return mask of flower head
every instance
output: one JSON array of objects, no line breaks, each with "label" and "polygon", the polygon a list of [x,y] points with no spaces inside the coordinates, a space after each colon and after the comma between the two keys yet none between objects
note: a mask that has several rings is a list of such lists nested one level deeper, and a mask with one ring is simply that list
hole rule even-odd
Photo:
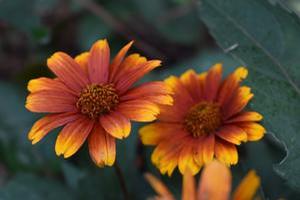
[{"label": "flower head", "polygon": [[[242,180],[235,190],[231,196],[231,179],[232,179],[230,171],[226,166],[217,161],[213,161],[205,167],[201,175],[198,187],[196,186],[196,182],[190,171],[188,171],[183,175],[182,200],[226,200],[230,199],[235,200],[249,200],[253,199],[260,184],[260,178],[256,174],[254,170],[249,171],[248,173]],[[162,182],[150,173],[146,173],[145,177],[158,195],[153,199],[160,200],[175,200],[174,196]]]},{"label": "flower head", "polygon": [[82,53],[74,59],[68,55],[62,52],[57,52],[46,61],[49,68],[57,77],[53,79],[49,78],[40,78],[31,80],[28,84],[29,94],[26,101],[26,108],[32,112],[45,113],[50,113],[37,121],[33,126],[29,133],[28,137],[34,144],[38,142],[52,130],[59,127],[64,126],[58,136],[56,141],[55,150],[57,155],[62,155],[66,158],[72,156],[82,145],[88,139],[89,152],[92,159],[99,166],[111,165],[115,162],[116,150],[115,138],[121,139],[125,138],[129,135],[131,128],[130,120],[146,122],[154,120],[159,113],[159,109],[158,104],[172,104],[171,91],[169,87],[162,82],[151,82],[133,87],[133,84],[146,74],[160,65],[160,60],[148,60],[138,54],[132,54],[126,57],[126,54],[133,42],[131,42],[121,49],[114,59],[110,63],[110,51],[109,46],[106,40],[98,40],[91,48],[89,52]]},{"label": "flower head", "polygon": [[183,175],[188,168],[195,175],[203,165],[212,161],[214,157],[227,165],[237,164],[238,160],[238,155],[236,145],[240,145],[243,142],[260,140],[263,136],[266,130],[257,122],[263,119],[259,113],[251,111],[246,111],[245,107],[253,96],[248,86],[240,86],[240,82],[246,78],[248,71],[243,67],[239,67],[223,81],[222,78],[222,64],[216,64],[207,72],[196,74],[193,70],[189,70],[179,77],[172,76],[166,79],[165,83],[173,89],[174,93],[173,97],[174,99],[173,106],[161,105],[160,108],[161,112],[158,117],[159,121],[146,126],[140,129],[140,135],[142,142],[146,145],[156,145],[155,149],[152,155],[152,161],[160,170],[161,174],[168,173],[170,176],[177,166]]}]

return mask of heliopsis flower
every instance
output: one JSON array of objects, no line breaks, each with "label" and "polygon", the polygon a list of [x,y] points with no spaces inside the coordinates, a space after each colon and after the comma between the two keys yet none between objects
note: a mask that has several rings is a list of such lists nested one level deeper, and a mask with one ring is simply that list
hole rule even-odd
[{"label": "heliopsis flower", "polygon": [[[253,199],[260,184],[260,178],[256,174],[254,170],[249,171],[247,175],[243,179],[231,195],[231,179],[232,179],[230,171],[225,165],[217,161],[213,161],[206,166],[202,172],[198,187],[196,186],[195,179],[192,175],[190,171],[188,171],[183,175],[182,200],[226,200],[230,199],[235,200],[251,200]],[[153,199],[160,200],[175,200],[174,196],[162,182],[150,173],[146,173],[145,177],[158,195]]]},{"label": "heliopsis flower", "polygon": [[248,71],[243,67],[239,67],[223,81],[222,78],[222,64],[216,64],[207,72],[196,74],[193,70],[189,70],[179,77],[172,76],[166,79],[165,83],[173,89],[174,93],[173,97],[174,99],[173,106],[164,105],[160,106],[161,112],[158,117],[158,121],[140,129],[140,135],[142,142],[146,145],[156,145],[156,146],[151,158],[153,163],[159,168],[162,174],[167,173],[171,175],[174,170],[177,166],[182,174],[188,169],[194,174],[198,172],[203,164],[209,163],[214,157],[227,165],[237,164],[238,160],[238,155],[236,145],[240,145],[242,142],[259,140],[263,137],[265,130],[258,122],[263,119],[259,113],[251,111],[246,111],[245,107],[253,96],[248,86],[240,86],[240,82],[246,78]]},{"label": "heliopsis flower", "polygon": [[160,65],[160,60],[148,60],[138,54],[132,54],[126,57],[126,54],[133,42],[131,42],[121,49],[114,59],[110,63],[110,51],[109,46],[106,40],[98,40],[91,48],[89,52],[85,52],[74,59],[68,55],[62,52],[58,52],[53,55],[46,61],[49,68],[57,77],[53,79],[49,78],[40,78],[31,80],[28,84],[28,89],[30,93],[27,98],[26,104],[26,108],[32,112],[45,113],[50,113],[37,121],[32,128],[28,136],[34,145],[38,142],[52,130],[59,127],[64,126],[57,138],[55,146],[56,155],[62,155],[66,158],[72,156],[82,145],[87,139],[90,155],[94,162],[99,166],[111,165],[115,162],[116,148],[115,138],[120,139],[125,138],[129,135],[131,128],[130,120],[141,122],[146,122],[154,120],[159,112],[158,104],[172,104],[172,99],[169,95],[171,89],[162,82],[153,82],[145,83],[137,87],[132,85],[147,73]]}]

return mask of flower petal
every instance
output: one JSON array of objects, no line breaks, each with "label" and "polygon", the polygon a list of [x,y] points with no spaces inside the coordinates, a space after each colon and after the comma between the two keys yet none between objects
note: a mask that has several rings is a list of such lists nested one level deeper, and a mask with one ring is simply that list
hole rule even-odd
[{"label": "flower petal", "polygon": [[168,189],[166,185],[161,181],[155,177],[155,176],[150,173],[145,173],[144,176],[147,181],[152,187],[154,190],[159,196],[159,198],[161,198],[167,200],[175,200],[175,199],[172,194]]},{"label": "flower petal", "polygon": [[165,82],[174,92],[173,97],[174,101],[172,106],[168,106],[162,105],[160,107],[160,113],[158,117],[161,121],[170,122],[182,122],[188,111],[192,106],[193,105],[197,103],[193,99],[185,87],[178,78],[174,76],[171,76],[165,80]]},{"label": "flower petal", "polygon": [[106,115],[102,115],[100,118],[100,122],[102,126],[105,130],[107,132],[112,136],[116,138],[121,139],[128,137],[130,133],[131,129],[131,124],[128,118],[124,117],[123,115],[116,111],[114,111]]},{"label": "flower petal", "polygon": [[29,110],[33,112],[50,113],[71,112],[76,112],[77,109],[75,105],[77,100],[77,98],[69,93],[56,91],[45,91],[47,90],[39,92],[33,93],[32,93],[27,96],[26,103],[25,107]]},{"label": "flower petal", "polygon": [[28,86],[27,87],[28,91],[32,93],[44,91],[56,91],[62,93],[77,95],[78,95],[77,93],[70,89],[63,83],[57,79],[52,79],[43,77],[41,78],[33,79],[28,82]]},{"label": "flower petal", "polygon": [[96,124],[90,135],[88,139],[89,148],[89,152],[92,159],[97,166],[102,167],[107,166],[111,166],[114,164],[116,156],[116,144],[115,139],[102,128],[100,124]]},{"label": "flower petal", "polygon": [[243,110],[248,103],[252,98],[254,96],[251,92],[251,89],[248,87],[245,86],[238,88],[236,92],[229,103],[228,104],[223,106],[222,108],[223,112],[223,119],[226,120],[230,118],[232,116],[238,113]]},{"label": "flower petal", "polygon": [[117,83],[116,82],[116,87],[121,93],[122,94],[128,90],[131,86],[134,83],[144,76],[144,75],[148,73],[155,68],[159,67],[161,63],[161,61],[157,60],[150,60],[140,65],[134,70],[129,71],[126,75],[119,79]]},{"label": "flower petal", "polygon": [[230,123],[242,122],[261,121],[263,118],[264,117],[260,114],[256,112],[250,112],[244,111],[246,112],[239,113],[238,115],[234,116],[226,121],[225,123],[227,124]]},{"label": "flower petal", "polygon": [[78,150],[82,145],[92,130],[94,125],[94,121],[93,121],[88,118],[82,116],[81,118],[66,125],[59,134],[56,141],[55,148],[56,154],[59,156],[64,154],[64,158],[67,158],[71,156],[78,151]]},{"label": "flower petal", "polygon": [[183,175],[183,179],[182,196],[182,200],[196,200],[196,186],[195,179],[191,172],[189,171],[188,171]]},{"label": "flower petal", "polygon": [[114,58],[112,61],[112,62],[109,68],[110,68],[109,81],[111,82],[115,82],[113,81],[115,77],[115,76],[117,73],[119,69],[121,64],[123,61],[126,54],[132,45],[133,43],[133,41],[130,42],[122,48]]},{"label": "flower petal", "polygon": [[125,77],[129,74],[127,73],[134,71],[141,66],[143,66],[147,61],[148,60],[144,57],[140,56],[141,55],[134,53],[136,54],[131,54],[125,58],[123,62],[120,64],[119,69],[115,74],[113,79],[112,82],[115,83],[116,83],[124,77]]},{"label": "flower petal", "polygon": [[182,125],[181,124],[171,123],[157,122],[145,126],[140,129],[139,132],[140,137],[143,144],[148,145],[156,145],[163,140],[172,137],[176,132],[178,130],[182,129]]},{"label": "flower petal", "polygon": [[161,104],[172,105],[173,100],[171,96],[172,92],[171,88],[163,82],[159,81],[155,81],[157,82],[151,82],[145,83],[128,91],[122,96],[120,97],[121,101],[125,101],[129,100],[140,99],[151,101],[151,102]]},{"label": "flower petal", "polygon": [[215,141],[215,137],[214,134],[211,134],[207,136],[208,137],[203,138],[203,142],[200,144],[202,144],[203,158],[203,163],[207,164],[207,163],[211,162],[214,156]]},{"label": "flower petal", "polygon": [[239,199],[246,200],[252,200],[257,191],[259,186],[260,186],[260,179],[256,174],[254,170],[252,170],[248,172],[248,173],[243,179],[236,189],[235,190],[233,196],[233,200],[241,200]]},{"label": "flower petal", "polygon": [[242,123],[236,123],[236,125],[242,128],[247,134],[248,140],[251,141],[256,141],[261,139],[264,135],[266,131],[264,127],[261,125],[257,123],[251,122],[244,122]]},{"label": "flower petal", "polygon": [[218,97],[218,103],[220,103],[222,105],[226,105],[231,99],[234,93],[235,93],[239,86],[241,81],[246,78],[248,74],[248,70],[247,69],[243,67],[240,67],[238,68],[226,78],[222,84]]},{"label": "flower petal", "polygon": [[159,165],[156,166],[159,167],[159,170],[161,174],[165,174],[167,173],[170,178],[172,174],[176,167],[177,167],[178,163],[178,156],[179,152],[174,152],[170,153],[165,159],[162,159]]},{"label": "flower petal", "polygon": [[246,142],[247,140],[247,133],[242,129],[237,126],[231,125],[226,125],[222,127],[216,133],[219,137],[227,141],[228,142],[238,145],[240,145],[242,141],[243,142]]},{"label": "flower petal", "polygon": [[216,99],[218,92],[222,79],[222,64],[220,63],[218,63],[211,67],[207,74],[204,86],[204,99],[208,101],[213,101]]},{"label": "flower petal", "polygon": [[203,88],[201,88],[201,84],[199,79],[195,71],[190,69],[190,70],[187,71],[180,76],[180,80],[191,96],[197,102],[201,100],[203,96]]},{"label": "flower petal", "polygon": [[83,53],[82,53],[75,57],[75,60],[86,74],[88,75],[88,63],[90,54],[89,52],[85,52]]},{"label": "flower petal", "polygon": [[77,92],[80,92],[82,88],[84,88],[89,82],[87,75],[86,75],[77,62],[75,62],[73,58],[72,58],[68,55],[62,52],[58,52],[54,54],[47,60],[47,64],[51,71],[67,86],[71,89]]},{"label": "flower petal", "polygon": [[62,113],[60,114],[51,114],[44,117],[35,122],[28,135],[28,139],[32,141],[32,144],[36,144],[38,142],[46,135],[52,130],[59,127],[71,122],[79,118],[81,116],[73,113]]},{"label": "flower petal", "polygon": [[202,166],[197,165],[197,164],[194,159],[194,154],[193,150],[192,141],[190,140],[191,141],[186,141],[185,145],[182,148],[180,152],[178,163],[178,167],[180,172],[183,174],[184,174],[188,171],[193,175],[197,174],[199,171],[201,167]]},{"label": "flower petal", "polygon": [[100,83],[105,83],[108,81],[109,71],[110,53],[110,49],[107,40],[97,40],[99,41],[95,42],[91,48],[90,53],[88,64],[88,72],[90,80],[93,83],[99,84]]},{"label": "flower petal", "polygon": [[157,115],[159,114],[159,109],[157,105],[152,103],[152,102],[144,100],[130,100],[132,101],[121,102],[117,108],[116,110],[131,120],[141,122],[149,122],[155,120]]},{"label": "flower petal", "polygon": [[184,145],[186,140],[189,136],[188,132],[182,131],[178,131],[176,132],[175,132],[173,137],[172,137],[168,140],[164,140],[158,144],[158,145],[153,152],[151,156],[152,163],[159,169],[162,174],[165,174],[167,171],[169,176],[170,176],[177,165],[178,164],[178,160],[180,153],[181,150]]},{"label": "flower petal", "polygon": [[202,143],[204,139],[202,138],[204,137],[197,137],[199,138],[195,138],[193,146],[194,158],[195,162],[200,166],[202,166],[204,164],[203,159],[203,145]]},{"label": "flower petal", "polygon": [[227,142],[223,140],[216,140],[215,146],[215,150],[216,158],[221,162],[227,165],[237,164],[238,160],[238,155],[237,150],[235,145]]},{"label": "flower petal", "polygon": [[231,174],[229,169],[225,166],[219,162],[215,160],[206,166],[203,171],[201,175],[201,177],[197,195],[197,199],[200,200],[228,200],[230,195],[231,185]]}]

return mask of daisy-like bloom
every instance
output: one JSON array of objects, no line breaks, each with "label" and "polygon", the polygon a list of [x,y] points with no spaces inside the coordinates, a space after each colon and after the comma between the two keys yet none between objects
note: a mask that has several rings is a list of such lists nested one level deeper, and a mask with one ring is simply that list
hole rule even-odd
[{"label": "daisy-like bloom", "polygon": [[197,75],[193,70],[189,70],[179,77],[172,76],[166,79],[165,83],[173,89],[174,93],[173,97],[174,99],[173,106],[162,105],[160,108],[161,112],[158,117],[159,121],[144,127],[140,129],[140,135],[142,142],[146,145],[155,145],[156,147],[151,157],[152,161],[160,170],[162,174],[166,173],[170,176],[177,166],[182,174],[188,169],[194,174],[198,173],[203,164],[209,163],[215,158],[227,165],[237,164],[238,160],[238,155],[236,145],[240,145],[242,142],[259,140],[263,137],[265,130],[258,122],[263,119],[259,113],[251,111],[245,111],[244,109],[253,96],[248,86],[240,86],[240,82],[245,79],[248,73],[247,69],[243,67],[238,68],[224,80],[222,80],[222,64],[216,64],[206,72]]},{"label": "daisy-like bloom", "polygon": [[[202,172],[198,187],[196,186],[195,179],[192,175],[190,171],[186,171],[183,177],[182,200],[226,200],[230,199],[235,200],[251,200],[255,197],[256,192],[260,185],[260,178],[256,174],[254,170],[249,171],[247,175],[243,179],[231,196],[231,174],[229,168],[217,161],[213,161],[206,166]],[[146,173],[145,177],[157,194],[154,198],[156,200],[175,200],[174,196],[162,182],[150,173]]]},{"label": "daisy-like bloom", "polygon": [[74,59],[68,55],[62,52],[58,52],[53,55],[46,61],[49,68],[57,77],[53,79],[47,78],[40,78],[31,80],[28,84],[28,89],[30,93],[27,98],[26,104],[26,108],[32,112],[45,113],[50,113],[37,121],[33,126],[29,133],[28,137],[34,144],[38,142],[52,130],[59,127],[64,126],[58,136],[55,145],[55,149],[57,156],[62,155],[66,158],[72,156],[82,145],[87,140],[91,158],[98,166],[113,165],[116,155],[116,147],[115,138],[120,139],[125,138],[129,135],[131,128],[130,120],[141,122],[146,122],[154,120],[159,113],[159,109],[158,104],[172,104],[171,89],[162,82],[151,82],[145,83],[137,87],[133,87],[133,84],[147,73],[160,65],[160,60],[148,60],[138,54],[132,54],[126,57],[127,52],[131,46],[132,42],[123,47],[110,63],[110,51],[109,46],[106,40],[99,40],[93,44],[89,52],[85,52]]}]

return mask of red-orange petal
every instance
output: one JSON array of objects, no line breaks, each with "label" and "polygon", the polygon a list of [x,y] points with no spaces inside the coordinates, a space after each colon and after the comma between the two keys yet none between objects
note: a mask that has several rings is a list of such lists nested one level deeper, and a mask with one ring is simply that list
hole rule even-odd
[{"label": "red-orange petal", "polygon": [[109,73],[110,52],[110,49],[107,40],[97,40],[99,41],[95,42],[91,48],[90,53],[88,64],[88,72],[90,80],[93,83],[99,84],[100,83],[105,83],[108,81]]},{"label": "red-orange petal", "polygon": [[247,140],[247,134],[244,130],[237,126],[231,125],[226,125],[222,127],[216,133],[219,137],[227,141],[228,142],[238,145],[240,145],[242,141],[243,142],[246,142]]},{"label": "red-orange petal", "polygon": [[167,139],[175,135],[176,131],[182,129],[182,125],[181,124],[171,123],[160,122],[156,122],[145,126],[140,129],[139,132],[140,137],[142,142],[146,145],[156,145],[160,142],[165,139]]},{"label": "red-orange petal", "polygon": [[193,146],[194,158],[195,162],[200,166],[202,166],[204,164],[203,157],[203,147],[202,143],[203,137],[199,138],[196,138],[195,137]]},{"label": "red-orange petal", "polygon": [[113,83],[116,83],[124,77],[125,77],[129,74],[127,73],[134,71],[141,66],[145,65],[145,64],[147,61],[148,60],[144,57],[140,56],[141,55],[134,53],[136,54],[131,54],[125,58],[121,64],[120,63],[119,69],[121,69],[116,71],[113,81]]},{"label": "red-orange petal", "polygon": [[263,118],[264,117],[260,114],[256,112],[250,111],[244,111],[246,112],[242,112],[237,115],[232,117],[224,122],[228,124],[230,123],[243,122],[250,122],[261,121]]},{"label": "red-orange petal", "polygon": [[241,123],[236,123],[236,125],[242,128],[247,134],[248,140],[251,141],[256,141],[261,139],[264,135],[266,131],[264,127],[261,125],[257,123],[253,122],[239,122]]},{"label": "red-orange petal", "polygon": [[237,164],[238,160],[238,155],[237,150],[235,145],[219,139],[220,140],[216,140],[215,145],[215,154],[217,159],[221,162],[229,166],[230,165]]},{"label": "red-orange petal", "polygon": [[90,120],[90,119],[83,116],[81,118],[66,125],[59,134],[56,141],[55,148],[56,153],[58,156],[63,155],[65,159],[71,156],[78,151],[78,150],[82,145],[92,130],[94,125],[94,121]]},{"label": "red-orange petal", "polygon": [[89,52],[85,52],[83,53],[82,53],[75,57],[75,60],[86,74],[88,75],[88,63],[90,54]]},{"label": "red-orange petal", "polygon": [[234,93],[235,93],[239,86],[241,81],[247,77],[248,71],[247,69],[243,67],[240,67],[238,68],[226,78],[222,84],[221,88],[219,92],[218,99],[218,103],[220,103],[222,105],[226,105],[231,99]]},{"label": "red-orange petal", "polygon": [[182,200],[196,200],[196,184],[195,179],[193,175],[190,171],[188,171],[183,175],[183,179],[182,196]]},{"label": "red-orange petal", "polygon": [[96,124],[94,128],[88,138],[89,150],[90,155],[95,164],[100,167],[108,166],[112,166],[114,164],[116,156],[116,144],[115,139],[102,128],[100,124]]},{"label": "red-orange petal", "polygon": [[187,71],[180,76],[180,80],[191,96],[194,100],[198,102],[202,99],[203,95],[203,88],[201,88],[201,84],[199,79],[195,71],[190,69],[190,70]]},{"label": "red-orange petal", "polygon": [[26,103],[25,107],[29,110],[33,112],[50,113],[71,112],[76,112],[76,97],[70,94],[57,91],[40,91],[42,92],[38,92],[32,93],[27,96]]},{"label": "red-orange petal", "polygon": [[116,88],[121,92],[121,94],[125,93],[132,85],[134,83],[144,76],[144,75],[148,73],[154,69],[160,66],[161,62],[162,61],[156,60],[150,60],[139,66],[134,70],[129,71],[127,75],[120,78],[116,84]]},{"label": "red-orange petal", "polygon": [[160,113],[158,117],[161,121],[170,122],[178,122],[182,123],[189,109],[196,103],[180,80],[180,79],[174,76],[171,76],[165,80],[165,82],[174,92],[173,96],[172,94],[173,100],[173,105],[171,106],[167,106],[161,105],[160,108]]},{"label": "red-orange petal", "polygon": [[111,63],[110,68],[109,66],[110,70],[109,79],[110,82],[114,82],[115,75],[117,74],[118,70],[123,70],[119,68],[121,67],[120,66],[124,59],[124,58],[126,55],[131,46],[132,46],[133,42],[132,40],[131,42],[130,42],[122,48],[114,58]]},{"label": "red-orange petal", "polygon": [[209,69],[208,74],[207,74],[204,86],[204,99],[208,101],[213,101],[216,99],[218,92],[222,79],[222,65],[221,63],[217,63]]},{"label": "red-orange petal", "polygon": [[159,113],[159,109],[157,105],[149,101],[143,100],[130,100],[132,101],[121,102],[117,108],[116,110],[131,120],[141,122],[149,122],[155,120],[157,116]]},{"label": "red-orange petal", "polygon": [[172,92],[171,88],[163,82],[159,81],[155,81],[157,82],[151,82],[145,83],[137,87],[131,89],[124,94],[120,99],[122,101],[132,100],[137,99],[141,99],[150,101],[154,103],[169,105],[172,105],[173,101],[172,97],[169,95],[173,93]]},{"label": "red-orange petal", "polygon": [[105,130],[107,132],[112,136],[116,138],[121,139],[128,137],[130,133],[131,129],[131,124],[128,118],[127,118],[118,112],[116,111],[112,111],[112,112],[106,115],[102,115],[100,118],[100,122],[102,126]]},{"label": "red-orange petal", "polygon": [[228,200],[230,195],[231,185],[231,174],[229,168],[228,168],[219,162],[215,160],[206,166],[203,171],[201,175],[200,183],[198,187],[197,199],[200,200]]},{"label": "red-orange petal", "polygon": [[44,137],[52,130],[59,127],[71,122],[72,122],[80,117],[81,116],[73,113],[62,113],[60,114],[51,114],[44,117],[35,122],[28,135],[28,139],[32,141],[32,144],[36,144],[38,142]]},{"label": "red-orange petal", "polygon": [[215,141],[215,137],[214,134],[211,134],[209,135],[204,138],[203,139],[200,145],[202,145],[203,163],[207,164],[207,163],[211,162],[214,156]]},{"label": "red-orange petal", "polygon": [[60,80],[64,82],[65,85],[77,92],[80,92],[82,88],[84,88],[89,82],[88,78],[84,71],[81,68],[77,62],[72,58],[68,55],[62,52],[58,52],[54,54],[47,60],[47,64],[50,69]]},{"label": "red-orange petal", "polygon": [[248,103],[252,98],[254,96],[252,92],[251,94],[251,90],[249,87],[243,86],[239,88],[238,88],[231,100],[227,105],[222,105],[223,113],[223,119],[226,120],[243,110]]},{"label": "red-orange petal", "polygon": [[77,96],[75,95],[79,95],[77,93],[67,87],[64,83],[57,79],[54,79],[42,77],[41,78],[33,79],[28,82],[28,86],[27,87],[28,91],[32,93],[44,91],[55,91],[60,92],[60,93],[69,95],[71,94]]}]

